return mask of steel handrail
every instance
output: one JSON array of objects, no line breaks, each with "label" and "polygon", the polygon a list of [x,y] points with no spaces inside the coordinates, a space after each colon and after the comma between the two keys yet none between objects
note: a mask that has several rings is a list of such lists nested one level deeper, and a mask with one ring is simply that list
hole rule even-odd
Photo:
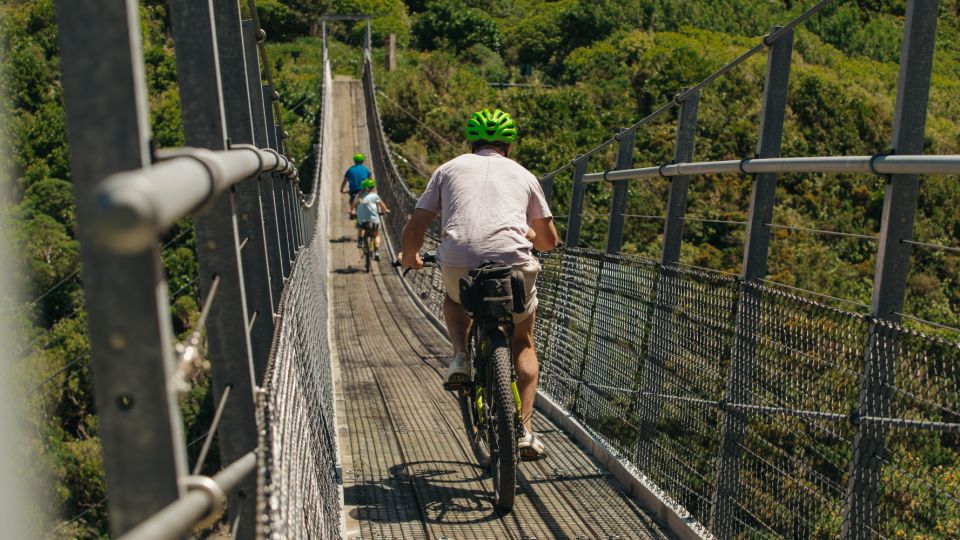
[{"label": "steel handrail", "polygon": [[960,174],[960,155],[875,155],[871,156],[843,156],[748,159],[668,164],[639,168],[598,172],[584,175],[583,182],[615,182],[646,178],[712,174],[811,173],[869,173],[881,175],[896,174]]},{"label": "steel handrail", "polygon": [[98,232],[97,237],[102,246],[117,253],[137,253],[147,248],[176,221],[200,209],[229,187],[264,172],[277,172],[291,179],[298,178],[298,170],[288,158],[270,149],[258,149],[252,146],[236,146],[229,150],[215,152],[200,148],[182,148],[159,153],[160,163],[147,168],[113,174],[100,182],[93,194],[96,212],[92,217],[92,225]]}]

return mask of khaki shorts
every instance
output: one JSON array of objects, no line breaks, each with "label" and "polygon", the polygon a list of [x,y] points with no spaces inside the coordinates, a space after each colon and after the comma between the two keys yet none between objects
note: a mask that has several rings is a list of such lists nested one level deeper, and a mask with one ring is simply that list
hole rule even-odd
[{"label": "khaki shorts", "polygon": [[[521,322],[533,314],[538,304],[536,293],[536,280],[541,267],[539,262],[536,258],[532,258],[527,262],[520,265],[515,265],[514,269],[522,271],[524,276],[526,303],[524,313],[513,314],[514,322]],[[445,266],[441,266],[443,282],[446,293],[454,302],[460,304],[459,283],[460,278],[466,276],[471,269]]]}]

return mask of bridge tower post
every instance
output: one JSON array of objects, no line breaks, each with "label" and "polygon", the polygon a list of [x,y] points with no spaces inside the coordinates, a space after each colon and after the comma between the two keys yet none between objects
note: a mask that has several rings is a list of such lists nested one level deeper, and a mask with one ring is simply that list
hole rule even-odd
[{"label": "bridge tower post", "polygon": [[[284,281],[283,254],[280,244],[280,227],[285,213],[282,206],[278,207],[275,195],[277,188],[276,183],[283,189],[286,182],[275,178],[272,173],[262,173],[260,177],[261,210],[265,235],[266,257],[269,269],[272,306],[270,316],[276,311]],[[246,80],[252,119],[253,144],[259,148],[269,147],[264,99],[262,93],[262,79],[257,48],[257,29],[253,20],[242,20],[241,25],[241,33],[246,72]],[[266,368],[267,357],[255,358],[256,382],[260,384]]]},{"label": "bridge tower post", "polygon": [[[254,365],[265,365],[272,342],[273,330],[273,302],[270,279],[283,279],[279,276],[271,276],[267,255],[266,235],[261,204],[262,183],[258,180],[243,182],[235,187],[238,225],[241,241],[245,241],[241,254],[250,322],[250,336]],[[213,0],[214,14],[227,135],[230,144],[254,144],[251,104],[247,81],[239,5],[237,0]]]},{"label": "bridge tower post", "polygon": [[92,373],[106,479],[111,532],[118,537],[180,497],[183,492],[177,480],[186,473],[187,460],[174,376],[176,369],[166,281],[157,243],[137,254],[117,254],[99,245],[96,230],[89,226],[95,211],[93,192],[98,183],[112,173],[149,167],[151,161],[145,78],[137,2],[133,0],[57,0],[56,6],[73,188],[76,201],[86,310],[92,359]]},{"label": "bridge tower post", "polygon": [[[258,269],[244,266],[242,257],[244,234],[240,229],[238,193],[229,189],[194,218],[201,291],[209,292],[215,277],[219,277],[219,292],[212,304],[206,328],[214,400],[218,403],[225,392],[230,392],[218,429],[218,436],[222,461],[230,464],[257,447],[257,435],[255,417],[253,351],[249,329],[248,292],[244,274]],[[170,14],[174,39],[185,141],[187,145],[218,150],[227,149],[227,131],[215,18],[211,0],[170,0]],[[251,538],[254,530],[256,513],[255,479],[251,476],[228,499],[228,513],[231,523],[236,522],[238,538]]]},{"label": "bridge tower post", "polygon": [[[911,244],[919,184],[918,175],[889,175],[886,184],[870,313],[872,319],[860,381],[860,393],[858,401],[859,417],[885,418],[889,416],[895,375],[896,346],[884,334],[880,321],[900,321],[904,303],[911,256]],[[895,154],[922,154],[935,42],[938,13],[938,0],[910,0],[907,4],[892,134],[892,149]],[[888,427],[884,423],[859,421],[853,443],[853,456],[849,468],[842,527],[842,538],[853,539],[872,537],[880,521],[879,508],[879,487]]]},{"label": "bridge tower post", "polygon": [[[672,177],[664,226],[664,236],[661,260],[661,271],[658,275],[649,340],[654,339],[669,341],[672,330],[671,320],[676,302],[676,267],[679,262],[690,179],[688,175]],[[661,347],[648,347],[646,362],[637,367],[642,370],[641,392],[634,398],[641,402],[634,406],[640,417],[635,447],[636,461],[644,471],[650,469],[647,458],[651,453],[647,445],[655,435],[663,404],[662,399],[658,397],[662,392],[663,376],[652,371],[662,369],[665,350]],[[693,161],[700,95],[700,91],[689,93],[680,104],[675,142],[674,164]]]},{"label": "bridge tower post", "polygon": [[[619,254],[622,248],[626,209],[628,196],[628,181],[619,181],[613,183],[613,193],[611,202],[606,245],[606,254]],[[616,170],[630,169],[633,163],[632,157],[636,134],[634,129],[623,129],[615,136],[619,143],[616,164]]]},{"label": "bridge tower post", "polygon": [[[756,344],[755,338],[760,300],[758,291],[749,284],[766,278],[770,235],[770,224],[773,216],[777,178],[777,173],[754,174],[751,202],[748,218],[741,278],[743,282],[737,308],[733,342],[725,392],[724,401],[733,405],[748,404],[752,398],[750,390]],[[721,437],[716,464],[716,473],[709,525],[711,531],[720,539],[729,538],[737,534],[733,526],[736,498],[740,485],[740,473],[743,449],[741,445],[745,433],[748,416],[743,410],[732,407],[724,409]],[[757,157],[762,158],[780,157],[792,57],[794,34],[792,29],[778,34],[779,38],[771,43],[769,39],[772,34],[764,38],[764,43],[769,47],[766,78],[763,96]]]},{"label": "bridge tower post", "polygon": [[572,175],[572,180],[571,199],[569,207],[565,240],[566,247],[571,248],[579,248],[582,219],[583,206],[585,190],[585,184],[582,179],[586,173],[589,162],[589,157],[585,156],[578,156],[574,161],[574,167]]}]

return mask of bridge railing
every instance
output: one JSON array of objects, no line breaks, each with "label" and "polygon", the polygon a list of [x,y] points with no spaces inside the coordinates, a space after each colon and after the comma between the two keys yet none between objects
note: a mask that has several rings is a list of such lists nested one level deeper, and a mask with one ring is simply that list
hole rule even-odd
[{"label": "bridge railing", "polygon": [[[340,530],[340,503],[327,318],[325,242],[313,242],[316,231],[325,231],[329,186],[330,70],[324,46],[323,100],[312,192],[300,193],[298,170],[285,155],[285,134],[254,1],[246,6],[253,19],[242,20],[238,0],[169,1],[186,148],[159,150],[152,148],[146,111],[147,93],[136,0],[60,0],[56,2],[67,116],[95,394],[103,451],[111,532],[131,538],[179,538],[218,521],[226,503],[229,525],[235,537],[337,537]],[[175,343],[158,240],[171,224],[187,216],[194,218],[202,308],[196,329],[181,343]],[[187,450],[178,402],[198,371],[210,369],[215,415],[192,471],[187,471]],[[211,477],[200,475],[216,434],[223,469]]]},{"label": "bridge railing", "polygon": [[[925,334],[901,323],[912,245],[957,250],[912,239],[919,174],[958,174],[960,156],[921,156],[938,7],[936,2],[909,0],[907,6],[891,151],[869,156],[780,158],[795,28],[833,2],[824,0],[767,36],[760,43],[641,120],[541,179],[549,195],[560,172],[573,169],[565,249],[545,256],[538,287],[541,300],[536,338],[541,360],[541,390],[601,440],[647,487],[714,537],[834,537],[951,536],[960,532],[960,374],[960,339]],[[778,173],[855,172],[886,176],[886,195],[880,230],[875,238],[878,246],[873,301],[867,314],[836,308],[839,299],[767,281],[767,261],[773,220]],[[740,276],[681,264],[681,250],[691,176],[704,174],[750,174],[753,186]],[[712,82],[765,50],[767,69],[756,157],[735,161],[693,162],[699,98]],[[652,216],[665,222],[660,261],[621,254],[629,179],[662,177],[671,181],[666,216]],[[372,67],[368,61],[363,75],[379,191],[400,217],[413,211],[416,199],[395,169],[377,110]],[[674,163],[635,169],[632,160],[636,129],[678,108]],[[586,184],[608,182],[612,190],[605,250],[599,251],[579,247]],[[443,288],[429,273],[411,274],[407,285],[436,320],[440,315]],[[618,148],[615,170],[588,174],[590,163],[615,144]],[[387,235],[396,245],[404,223],[394,217],[387,226]],[[426,247],[436,246],[439,232],[432,229]],[[855,235],[810,229],[813,233]]]}]

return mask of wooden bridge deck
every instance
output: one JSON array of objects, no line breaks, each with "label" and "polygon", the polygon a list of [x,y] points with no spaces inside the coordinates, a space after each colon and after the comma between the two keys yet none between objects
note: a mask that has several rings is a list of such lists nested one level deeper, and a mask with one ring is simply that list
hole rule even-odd
[{"label": "wooden bridge deck", "polygon": [[[551,456],[544,461],[521,463],[515,511],[507,515],[497,515],[489,497],[490,483],[484,471],[475,464],[459,418],[459,410],[452,394],[442,390],[441,377],[450,345],[412,303],[386,259],[369,274],[364,273],[351,222],[346,219],[346,195],[332,201],[330,238],[334,344],[340,379],[338,401],[348,537],[465,539],[470,538],[665,538],[669,537],[605,470],[552,423],[536,416],[535,427],[544,438]],[[335,124],[334,138],[337,170],[345,170],[354,151],[368,149],[360,83],[338,78],[334,86]]]}]

